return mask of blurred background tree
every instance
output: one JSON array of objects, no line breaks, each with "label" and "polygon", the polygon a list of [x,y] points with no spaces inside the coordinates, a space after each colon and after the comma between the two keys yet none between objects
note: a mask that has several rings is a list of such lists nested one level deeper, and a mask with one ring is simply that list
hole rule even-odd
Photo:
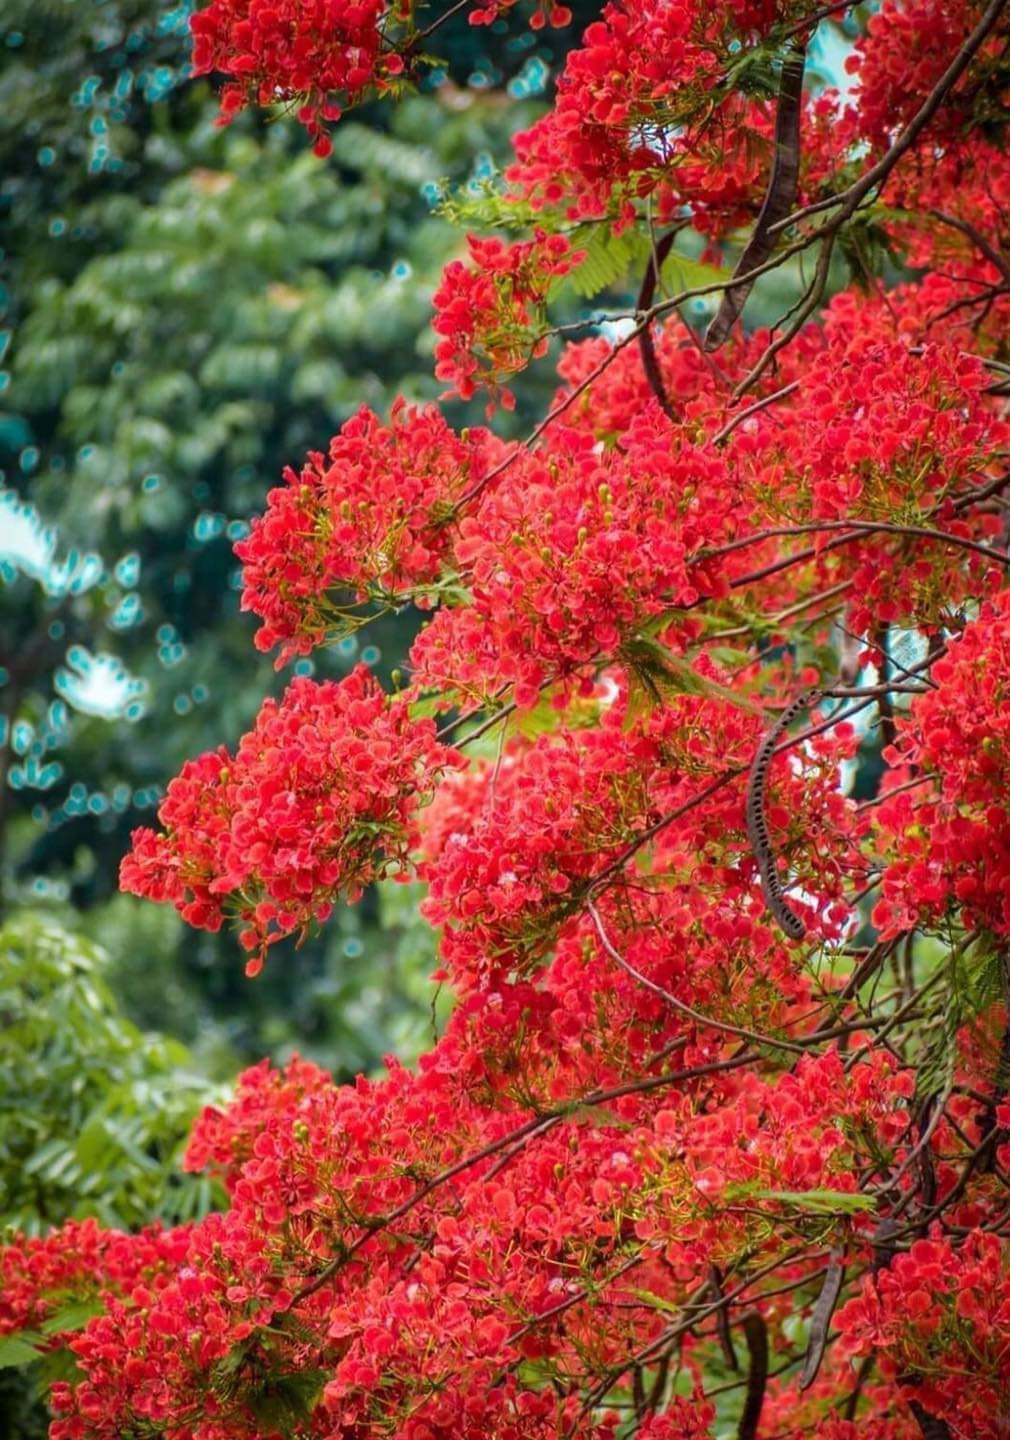
[{"label": "blurred background tree", "polygon": [[[133,1018],[183,1038],[214,1073],[232,1073],[239,1061],[298,1048],[345,1075],[374,1067],[391,1048],[409,1057],[427,1042],[431,955],[406,897],[372,895],[296,954],[278,954],[257,986],[246,985],[231,938],[186,934],[175,917],[116,895],[117,866],[132,827],[150,820],[165,783],[189,754],[238,738],[266,693],[285,683],[252,647],[253,623],[239,615],[234,543],[286,465],[319,447],[361,403],[383,411],[396,393],[435,399],[428,303],[442,267],[462,238],[435,210],[446,191],[476,189],[506,155],[509,133],[534,118],[574,31],[532,33],[520,23],[475,29],[461,16],[438,37],[447,62],[428,90],[398,107],[372,105],[339,127],[331,160],[312,157],[296,124],[247,116],[222,131],[210,87],[187,81],[189,5],[157,0],[8,0],[0,24],[0,146],[5,370],[0,375],[0,753],[0,857],[5,905],[44,907],[110,949],[112,983]],[[334,675],[362,660],[387,676],[408,645],[414,621],[402,615],[377,628],[362,651],[352,642],[315,665]],[[527,382],[513,426],[523,428],[554,386],[546,368]]]},{"label": "blurred background tree", "polygon": [[[209,1177],[182,1175],[178,1164],[192,1121],[202,1106],[220,1095],[198,1071],[180,1042],[139,1030],[125,1016],[107,981],[109,959],[99,948],[42,917],[24,915],[0,927],[0,1236],[12,1229],[35,1235],[66,1219],[96,1217],[105,1226],[125,1229],[160,1220],[170,1225],[201,1216],[222,1199]],[[13,1356],[0,1345],[0,1437],[21,1440],[44,1436],[46,1423],[36,1366],[23,1371],[16,1347]]]},{"label": "blurred background tree", "polygon": [[156,1033],[142,1032],[127,1019],[106,981],[110,959],[100,948],[40,916],[21,916],[0,927],[0,1230],[12,1228],[35,1235],[68,1218],[96,1217],[108,1227],[125,1228],[159,1219],[172,1224],[206,1213],[216,1195],[207,1177],[183,1176],[177,1164],[194,1116],[217,1092],[195,1069],[185,1047]]}]

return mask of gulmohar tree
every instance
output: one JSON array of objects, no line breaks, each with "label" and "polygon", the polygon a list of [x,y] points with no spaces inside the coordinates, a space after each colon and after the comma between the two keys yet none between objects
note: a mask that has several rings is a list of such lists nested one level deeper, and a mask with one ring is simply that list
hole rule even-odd
[{"label": "gulmohar tree", "polygon": [[[342,1087],[307,1062],[247,1071],[230,1106],[203,1113],[186,1162],[223,1180],[230,1206],[191,1225],[130,1234],[77,1224],[6,1248],[0,1325],[25,1349],[67,1351],[66,1377],[52,1386],[53,1440],[270,1440],[278,1434],[332,1440],[692,1440],[711,1437],[841,1440],[996,1439],[1010,1426],[1010,597],[1007,542],[1010,8],[1004,0],[887,0],[861,27],[845,97],[803,82],[814,31],[853,9],[803,0],[612,0],[570,53],[551,112],[514,140],[515,162],[474,207],[484,231],[446,270],[434,301],[438,376],[459,395],[507,405],[509,384],[563,329],[557,400],[525,444],[450,426],[436,407],[398,403],[386,417],[363,410],[276,487],[238,551],[259,645],[284,664],[410,603],[429,614],[392,693],[361,668],[340,681],[297,676],[238,743],[189,761],[121,867],[124,888],[176,906],[194,927],[234,926],[254,974],[280,936],[303,934],[379,877],[419,879],[456,1006],[441,1039],[415,1068]],[[323,155],[343,109],[410,86],[437,47],[438,9],[376,0],[215,0],[193,18],[196,69],[224,73],[224,117],[249,104],[292,105]],[[614,326],[558,326],[551,309],[560,292],[623,263],[642,275],[639,303]],[[799,298],[769,331],[741,326],[751,285],[798,260]],[[868,725],[882,738],[884,770],[857,801],[851,764]],[[689,229],[714,265],[745,237],[735,268],[715,275],[683,251]],[[73,1298],[98,1310],[79,1329],[46,1325]],[[849,258],[854,282],[824,304],[834,254]],[[511,0],[470,5],[474,24],[499,24]],[[698,333],[683,307],[708,295],[711,321]],[[567,24],[565,6],[539,3],[532,23]]]}]

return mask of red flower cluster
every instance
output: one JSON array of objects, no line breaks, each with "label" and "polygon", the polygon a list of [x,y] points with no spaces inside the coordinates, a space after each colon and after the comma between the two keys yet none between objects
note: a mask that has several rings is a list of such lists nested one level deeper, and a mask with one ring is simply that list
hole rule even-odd
[{"label": "red flower cluster", "polygon": [[797,1197],[826,1190],[838,1197],[839,1210],[845,1208],[844,1196],[855,1196],[854,1218],[860,1214],[858,1182],[852,1167],[858,1149],[851,1138],[862,1130],[874,1133],[887,1150],[898,1142],[907,1122],[906,1104],[915,1085],[908,1072],[896,1072],[890,1060],[880,1054],[847,1076],[838,1053],[830,1052],[819,1058],[802,1060],[794,1073],[768,1081],[752,1075],[731,1087],[732,1100],[703,1115],[675,1107],[660,1109],[653,1119],[654,1142],[637,1231],[641,1239],[662,1239],[682,1261],[725,1263],[743,1251],[760,1246],[770,1213],[786,1213]]},{"label": "red flower cluster", "polygon": [[[802,1063],[794,1076],[717,1079],[705,1085],[706,1104],[674,1090],[615,1099],[593,1125],[575,1116],[552,1121],[534,1147],[512,1139],[522,1111],[473,1099],[449,1034],[416,1078],[396,1069],[382,1082],[340,1087],[300,1060],[280,1075],[261,1065],[241,1078],[235,1103],[199,1122],[189,1160],[225,1168],[231,1193],[231,1210],[172,1237],[175,1265],[127,1286],[99,1280],[106,1312],[64,1338],[82,1371],[77,1383],[54,1387],[54,1440],[107,1439],[146,1423],[188,1428],[202,1440],[260,1436],[267,1397],[301,1370],[319,1373],[315,1420],[378,1435],[557,1440],[571,1428],[583,1440],[615,1440],[619,1411],[579,1419],[576,1400],[546,1387],[490,1383],[500,1369],[561,1363],[570,1375],[585,1375],[660,1337],[671,1307],[685,1302],[692,1273],[746,1245],[755,1262],[787,1253],[776,1224],[825,1233],[824,1215],[803,1219],[802,1194],[852,1196],[868,1130],[890,1147],[900,1135],[909,1082],[884,1056],[845,1075],[837,1054]],[[714,1413],[698,1394],[664,1408],[651,1434],[707,1437]],[[299,1302],[295,1288],[305,1265],[342,1242],[358,1252]],[[420,1261],[382,1218],[410,1204],[413,1225],[430,1238]],[[854,1231],[843,1217],[833,1222],[836,1239]],[[511,1144],[514,1152],[506,1174],[496,1159]]]},{"label": "red flower cluster", "polygon": [[[804,101],[794,206],[831,201],[752,239],[770,266],[800,250],[802,297],[771,331],[699,332],[676,296],[651,332],[593,336],[563,352],[556,409],[526,446],[449,428],[436,409],[397,403],[387,423],[364,409],[276,490],[239,551],[260,645],[288,658],[408,601],[436,611],[411,648],[414,687],[390,698],[363,669],[339,684],[297,679],[238,744],[190,762],[123,864],[122,883],[212,930],[234,915],[257,970],[270,943],[326,917],[335,900],[408,869],[421,879],[457,1007],[419,1065],[341,1087],[310,1063],[256,1067],[195,1128],[186,1163],[222,1176],[228,1209],[193,1226],[126,1237],[86,1224],[0,1250],[0,1329],[65,1352],[52,1440],[265,1440],[708,1440],[716,1432],[797,1440],[997,1440],[1010,1414],[1008,983],[1010,924],[1010,593],[1006,587],[1007,167],[1001,145],[1009,19],[980,0],[886,0],[857,47],[855,92]],[[810,0],[610,0],[569,58],[554,108],[518,141],[504,204],[541,212],[545,228],[518,242],[473,239],[436,296],[437,372],[463,397],[500,388],[546,345],[553,284],[576,264],[588,223],[639,228],[643,256],[689,226],[712,241],[759,215],[768,179],[792,165],[778,76],[816,23],[836,23]],[[226,105],[303,94],[303,120],[319,135],[334,106],[391,87],[418,31],[412,4],[215,0],[196,20],[198,66],[227,72]],[[832,245],[869,274],[817,312]],[[880,244],[928,274],[889,288]],[[435,734],[431,711],[456,711],[445,727],[477,753],[469,766]],[[469,18],[497,22],[512,0],[482,0]],[[533,23],[563,22],[568,7],[541,0]]]},{"label": "red flower cluster", "polygon": [[387,89],[405,70],[401,54],[384,46],[380,23],[390,10],[386,0],[212,0],[209,5],[192,16],[194,74],[218,72],[228,77],[221,94],[221,118],[226,122],[248,104],[300,101],[299,118],[314,138],[316,153],[326,156],[332,148],[324,126],[338,119],[344,106],[359,102],[370,89]]},{"label": "red flower cluster", "polygon": [[[626,346],[616,351],[612,343],[600,336],[566,345],[556,367],[563,384],[555,397],[554,408],[566,403],[562,422],[568,427],[588,430],[594,438],[612,444],[622,437],[655,397],[645,372],[639,346]],[[672,322],[654,327],[653,340],[665,397],[679,420],[693,419],[701,410],[719,414],[723,398],[720,379],[685,329]]]},{"label": "red flower cluster", "polygon": [[519,704],[533,704],[544,683],[616,654],[648,622],[687,607],[725,587],[725,568],[706,564],[704,546],[726,539],[739,515],[739,493],[721,455],[693,444],[650,402],[624,438],[620,450],[602,451],[589,432],[554,428],[547,447],[517,459],[460,524],[453,554],[472,601],[464,610],[442,611],[419,637],[410,653],[415,676],[423,686],[444,688],[450,679],[477,694],[509,683]]},{"label": "red flower cluster", "polygon": [[440,338],[435,348],[437,378],[451,382],[456,394],[469,400],[481,385],[510,409],[515,400],[500,384],[547,350],[545,306],[553,284],[581,261],[581,253],[573,252],[567,238],[537,230],[534,240],[507,245],[499,239],[468,236],[469,261],[454,260],[445,268],[440,285],[433,298],[435,312],[433,327]]},{"label": "red flower cluster", "polygon": [[[596,878],[628,857],[641,833],[697,790],[697,776],[743,769],[760,736],[756,717],[725,701],[682,695],[643,720],[629,725],[624,704],[611,707],[595,728],[565,731],[510,750],[499,763],[445,784],[424,819],[425,878],[430,889],[421,911],[443,929],[441,951],[447,971],[457,988],[498,983],[502,975],[527,972],[574,926],[585,934],[584,899]],[[620,936],[633,958],[644,941],[642,968],[659,977],[670,960],[665,935],[675,934],[700,913],[719,929],[726,949],[742,934],[753,942],[751,874],[743,869],[748,852],[739,787],[725,787],[700,806],[675,834],[659,839],[651,883],[660,890],[677,877],[670,905],[639,912],[634,896],[627,899],[632,914],[617,918]],[[793,850],[792,826],[810,825],[833,838],[831,855],[805,872],[806,885],[836,892],[850,826],[848,805],[835,787],[837,759],[851,742],[844,735],[825,747],[821,765],[813,755],[803,776],[777,766],[769,813],[783,848]],[[824,928],[830,932],[843,917],[825,905]],[[737,885],[725,873],[735,864],[741,867]],[[740,911],[731,919],[733,899]]]},{"label": "red flower cluster", "polygon": [[691,205],[693,222],[707,234],[719,234],[750,215],[764,168],[752,145],[727,143],[729,134],[769,134],[768,110],[724,90],[724,74],[744,36],[750,39],[803,8],[791,3],[746,3],[715,7],[691,0],[609,0],[600,19],[587,27],[581,47],[570,54],[552,111],[515,139],[516,162],[505,173],[515,195],[539,209],[578,222],[608,217],[626,224],[634,219],[636,202],[651,193],[661,223],[674,217],[681,206]]},{"label": "red flower cluster", "polygon": [[936,686],[914,701],[911,717],[903,726],[890,761],[910,769],[895,774],[921,775],[922,785],[892,796],[880,811],[880,825],[895,850],[882,878],[882,895],[873,917],[886,936],[918,924],[936,922],[955,909],[968,929],[981,928],[1010,936],[1010,891],[1006,885],[1010,862],[1010,608],[1010,591],[1002,590],[932,669]]},{"label": "red flower cluster", "polygon": [[[562,28],[571,22],[572,12],[569,7],[554,0],[537,0],[536,7],[530,18],[530,27],[535,30],[543,29],[547,25],[557,28]],[[471,25],[491,25],[514,7],[516,0],[477,0],[478,7],[470,12],[469,19]]]},{"label": "red flower cluster", "polygon": [[[943,269],[958,282],[958,312],[978,326],[987,323],[992,305],[1006,313],[1007,297],[1001,290],[1004,277],[992,260],[1004,246],[1006,205],[1010,182],[1005,140],[1006,112],[1002,99],[1007,83],[1004,46],[998,34],[991,34],[981,47],[976,60],[918,136],[909,163],[898,168],[889,184],[885,229],[906,252],[912,266]],[[961,41],[984,16],[982,0],[886,0],[867,25],[846,65],[856,80],[851,103],[843,108],[827,96],[819,103],[824,124],[817,129],[810,168],[824,189],[840,150],[859,157],[862,164],[872,164],[885,154],[901,129],[911,123],[924,97],[939,83]],[[982,103],[992,130],[979,129]],[[978,234],[989,247],[986,253],[974,242]]]},{"label": "red flower cluster", "polygon": [[983,392],[990,381],[978,358],[937,343],[919,347],[914,355],[907,344],[867,342],[858,338],[843,347],[833,344],[807,366],[796,399],[781,414],[785,422],[768,427],[779,458],[776,473],[765,482],[787,514],[799,504],[815,519],[886,519],[902,516],[915,523],[924,522],[946,502],[991,479],[992,457],[1010,438],[1010,427],[995,415]]},{"label": "red flower cluster", "polygon": [[[738,431],[731,444],[763,513],[786,520],[800,512],[812,520],[894,523],[940,531],[959,541],[1000,531],[994,517],[963,518],[972,494],[992,480],[994,459],[1010,438],[1010,427],[994,413],[984,393],[989,381],[981,362],[948,345],[909,346],[897,340],[882,344],[873,337],[849,337],[841,333],[807,365],[791,402],[768,420]],[[881,562],[894,549],[892,536],[870,532],[850,545],[837,562],[851,578],[856,597],[849,614],[852,627],[863,633],[876,621],[927,624],[942,622],[976,589],[991,564],[974,556],[955,564],[950,543],[916,544],[915,557],[899,568]],[[825,530],[818,547],[832,538]]]},{"label": "red flower cluster", "polygon": [[128,1294],[140,1286],[156,1286],[184,1261],[189,1241],[190,1227],[166,1231],[154,1226],[135,1234],[103,1229],[95,1219],[67,1221],[60,1230],[40,1239],[15,1238],[0,1251],[0,1335],[39,1330],[61,1309],[69,1295],[80,1305],[109,1294]]},{"label": "red flower cluster", "polygon": [[[910,122],[923,96],[933,89],[965,34],[978,22],[984,7],[980,0],[890,0],[886,0],[868,22],[865,35],[860,38],[845,68],[859,80],[851,122],[861,138],[880,150],[890,143],[899,127]],[[931,136],[942,135],[945,142],[960,140],[964,116],[962,97],[970,109],[972,79],[962,79],[951,104],[942,109],[932,123]],[[999,50],[995,38],[988,47],[991,56]]]},{"label": "red flower cluster", "polygon": [[432,721],[412,721],[405,700],[387,697],[364,666],[339,683],[294,679],[281,701],[265,700],[252,730],[242,738],[233,757],[223,748],[190,762],[170,785],[158,813],[163,831],[135,830],[132,851],[123,861],[120,882],[126,891],[175,905],[190,924],[216,931],[228,916],[239,921],[242,946],[254,953],[246,973],[258,973],[270,943],[328,917],[338,892],[355,899],[365,885],[407,863],[418,805],[442,772],[458,763],[455,753],[436,742]]},{"label": "red flower cluster", "polygon": [[[415,54],[419,34],[411,0],[211,0],[191,17],[194,74],[218,73],[227,78],[221,92],[221,121],[225,124],[246,106],[298,102],[298,118],[313,138],[316,154],[325,157],[332,149],[327,127],[340,119],[343,111],[374,95],[395,92],[420,63],[433,63],[426,55],[419,61]],[[539,0],[529,22],[534,29],[570,23],[572,10],[555,0]],[[517,0],[472,0],[471,25],[490,25],[513,8]]]},{"label": "red flower cluster", "polygon": [[285,486],[269,491],[266,514],[253,521],[250,534],[234,548],[244,567],[242,605],[263,621],[255,637],[258,649],[269,650],[280,643],[279,666],[359,622],[346,608],[372,602],[380,606],[399,605],[411,598],[424,605],[426,588],[434,585],[450,544],[449,521],[455,504],[483,475],[502,449],[484,430],[474,430],[457,437],[435,407],[415,408],[398,402],[386,426],[364,406],[331,441],[327,456],[311,453],[301,471],[285,470]]},{"label": "red flower cluster", "polygon": [[915,1401],[927,1413],[946,1423],[957,1440],[998,1440],[1005,1430],[1010,1400],[1010,1246],[996,1235],[977,1232],[958,1249],[939,1233],[916,1241],[885,1270],[863,1282],[861,1294],[847,1304],[837,1318],[847,1351],[874,1355],[883,1374],[898,1381],[909,1401]]},{"label": "red flower cluster", "polygon": [[485,793],[484,805],[470,828],[445,833],[437,860],[424,867],[430,893],[422,911],[434,925],[446,924],[441,947],[448,973],[459,987],[482,975],[526,969],[552,945],[560,920],[576,906],[589,880],[657,815],[658,787],[649,788],[659,759],[655,741],[625,737],[618,728],[609,728],[541,739],[522,756],[507,756],[498,773],[488,772],[477,782]]}]

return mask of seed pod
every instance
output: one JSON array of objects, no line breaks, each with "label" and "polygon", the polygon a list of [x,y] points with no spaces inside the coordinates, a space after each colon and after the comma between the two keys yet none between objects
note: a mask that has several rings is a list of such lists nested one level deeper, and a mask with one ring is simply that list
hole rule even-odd
[{"label": "seed pod", "polygon": [[794,940],[801,940],[807,931],[803,920],[788,904],[776,869],[765,810],[766,787],[771,761],[780,737],[796,716],[814,704],[819,696],[815,689],[803,693],[790,704],[764,737],[756,755],[750,774],[746,802],[746,825],[748,837],[757,862],[763,893],[768,909],[785,933]]}]

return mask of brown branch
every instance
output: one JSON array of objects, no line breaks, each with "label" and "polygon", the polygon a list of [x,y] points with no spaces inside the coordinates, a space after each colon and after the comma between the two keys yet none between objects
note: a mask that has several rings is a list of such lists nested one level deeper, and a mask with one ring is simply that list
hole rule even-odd
[{"label": "brown branch", "polygon": [[802,1054],[807,1047],[776,1037],[763,1035],[757,1032],[720,1021],[696,1010],[653,981],[628,961],[615,947],[609,937],[590,891],[584,902],[600,941],[608,956],[628,974],[650,992],[700,1026],[710,1028],[759,1045],[786,1050]]},{"label": "brown branch", "polygon": [[901,524],[894,522],[846,519],[803,522],[795,525],[768,528],[719,546],[706,548],[697,554],[696,559],[710,559],[744,549],[768,539],[826,532],[848,531],[847,540],[855,540],[866,534],[882,533],[924,539],[955,546],[976,553],[1001,565],[1010,565],[1010,553],[999,550],[968,538],[923,526]]},{"label": "brown branch", "polygon": [[457,0],[450,8],[425,28],[417,32],[413,39],[413,44],[416,45],[433,34],[445,23],[469,4],[471,0]]},{"label": "brown branch", "polygon": [[801,220],[838,205],[843,206],[843,215],[829,223],[834,227],[848,219],[869,192],[887,179],[897,162],[915,142],[943,104],[1006,8],[1007,0],[991,0],[984,13],[919,110],[882,158],[858,180],[837,195],[813,202],[772,227],[775,232],[789,228]]},{"label": "brown branch", "polygon": [[799,381],[793,381],[780,389],[757,401],[738,413],[725,423],[723,427],[712,436],[711,443],[717,445],[723,442],[739,425],[752,416],[768,408],[777,401],[786,397],[794,392],[799,387]]},{"label": "brown branch", "polygon": [[[743,576],[737,577],[729,582],[730,590],[740,589],[812,559],[818,558],[850,543],[860,535],[856,532],[840,535],[819,547],[810,547],[779,559]],[[951,509],[958,513],[1007,484],[1007,477],[1003,477],[991,486],[984,487],[952,502]],[[1010,563],[1010,555],[1004,561],[1002,552],[995,552],[1000,558],[1000,563]],[[856,524],[860,522],[834,522],[845,524]],[[745,548],[739,542],[734,548]],[[932,514],[940,507],[934,507]],[[974,548],[973,542],[967,548]],[[955,539],[948,535],[946,539]]]},{"label": "brown branch", "polygon": [[943,224],[958,231],[971,241],[975,247],[999,272],[1006,283],[1010,286],[1010,260],[992,245],[984,235],[972,224],[937,209],[931,209],[928,213]]},{"label": "brown branch", "polygon": [[510,1348],[521,1341],[525,1336],[546,1322],[556,1318],[599,1291],[605,1286],[613,1283],[643,1261],[643,1253],[637,1253],[625,1260],[613,1272],[594,1284],[592,1290],[585,1288],[579,1289],[547,1310],[535,1315],[511,1334],[504,1343],[506,1348]]},{"label": "brown branch", "polygon": [[767,346],[761,357],[734,390],[734,398],[738,398],[747,392],[758,380],[780,352],[790,344],[820,304],[827,290],[832,255],[838,228],[842,223],[840,219],[837,225],[833,223],[822,227],[823,242],[818,257],[814,277],[801,303],[795,309],[795,313],[787,329]]},{"label": "brown branch", "polygon": [[[648,1342],[633,1355],[607,1370],[594,1388],[585,1398],[572,1426],[566,1431],[564,1440],[574,1440],[580,1419],[602,1400],[616,1379],[635,1366],[660,1359],[686,1333],[729,1306],[750,1288],[773,1271],[803,1257],[806,1251],[796,1248],[782,1254],[739,1282],[732,1290],[724,1291],[719,1299],[707,1304],[699,1304],[704,1295],[711,1290],[710,1280],[706,1280],[680,1308],[685,1318]],[[783,1287],[779,1293],[784,1293],[810,1283],[813,1276],[806,1276]],[[740,1263],[745,1264],[750,1257],[745,1254]]]},{"label": "brown branch", "polygon": [[862,0],[835,0],[835,3],[825,4],[801,20],[794,23],[786,32],[787,37],[812,29],[823,19],[831,17],[859,4]]}]

